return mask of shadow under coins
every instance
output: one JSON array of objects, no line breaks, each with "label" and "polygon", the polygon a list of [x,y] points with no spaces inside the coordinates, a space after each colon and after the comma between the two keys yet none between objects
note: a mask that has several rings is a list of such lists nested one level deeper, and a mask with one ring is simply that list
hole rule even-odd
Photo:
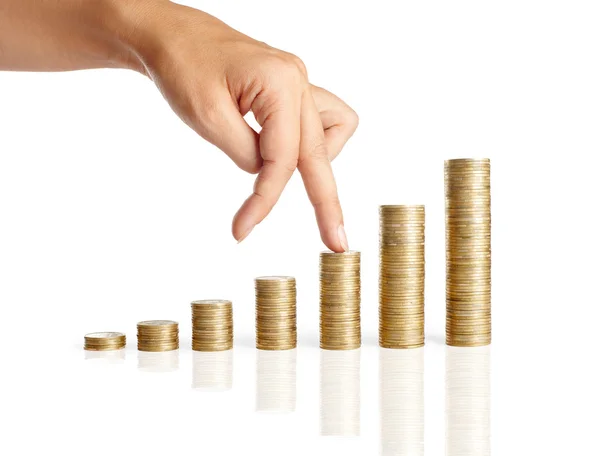
[{"label": "shadow under coins", "polygon": [[325,436],[360,436],[360,366],[361,348],[353,350],[320,350],[320,435]]}]

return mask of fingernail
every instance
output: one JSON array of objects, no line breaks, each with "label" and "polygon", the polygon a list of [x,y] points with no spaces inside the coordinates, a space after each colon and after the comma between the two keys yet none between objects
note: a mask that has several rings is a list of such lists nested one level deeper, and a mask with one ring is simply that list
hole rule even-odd
[{"label": "fingernail", "polygon": [[238,240],[237,242],[238,244],[242,242],[252,231],[254,227],[255,226],[251,226]]},{"label": "fingernail", "polygon": [[341,246],[346,253],[349,250],[347,238],[343,224],[338,227],[338,235]]}]

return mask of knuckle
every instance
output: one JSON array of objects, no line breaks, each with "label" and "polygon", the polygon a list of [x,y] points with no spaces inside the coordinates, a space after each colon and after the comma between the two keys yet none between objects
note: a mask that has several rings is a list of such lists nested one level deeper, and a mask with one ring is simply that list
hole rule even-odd
[{"label": "knuckle", "polygon": [[328,149],[325,143],[319,143],[312,147],[311,149],[310,156],[312,159],[321,160],[328,160]]},{"label": "knuckle", "polygon": [[238,165],[240,169],[250,174],[255,175],[259,173],[261,169],[261,164],[256,161],[249,161]]},{"label": "knuckle", "polygon": [[259,174],[255,182],[255,185],[253,190],[253,194],[258,202],[265,208],[267,212],[273,208],[276,203],[277,199],[274,195],[265,192],[261,190],[266,181],[263,176]]},{"label": "knuckle", "polygon": [[288,81],[291,80],[299,82],[307,79],[307,71],[305,66],[301,59],[294,55],[286,52],[280,52],[272,57],[270,64],[271,70],[276,78],[283,79]]},{"label": "knuckle", "polygon": [[313,206],[317,209],[326,208],[330,210],[331,209],[341,210],[341,203],[337,195],[332,195],[332,196],[314,201]]},{"label": "knuckle", "polygon": [[292,63],[299,72],[306,78],[308,78],[308,74],[307,69],[303,61],[297,56],[293,54],[289,54],[289,57]]},{"label": "knuckle", "polygon": [[358,128],[360,120],[358,114],[352,109],[350,108],[349,107],[345,117],[345,122],[348,126],[352,133]]},{"label": "knuckle", "polygon": [[220,123],[221,113],[219,109],[218,101],[208,98],[193,104],[192,109],[192,115],[198,125],[209,132],[214,130],[216,126]]},{"label": "knuckle", "polygon": [[297,169],[298,163],[298,157],[293,157],[295,158],[291,158],[284,160],[278,160],[280,161],[264,159],[263,163],[267,165],[271,165],[275,168],[282,168],[289,173],[293,173]]},{"label": "knuckle", "polygon": [[284,163],[283,165],[288,172],[292,173],[297,169],[299,160],[298,160],[297,156],[296,158],[293,158]]},{"label": "knuckle", "polygon": [[328,149],[325,143],[319,143],[309,148],[306,154],[301,155],[298,165],[299,167],[303,167],[308,166],[312,163],[319,162],[329,162]]}]

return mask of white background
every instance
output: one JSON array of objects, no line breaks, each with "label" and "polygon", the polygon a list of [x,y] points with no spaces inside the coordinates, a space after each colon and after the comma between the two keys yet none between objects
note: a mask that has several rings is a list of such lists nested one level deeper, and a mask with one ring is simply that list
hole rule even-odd
[{"label": "white background", "polygon": [[[491,158],[493,212],[493,343],[488,374],[486,352],[474,354],[484,387],[475,389],[477,414],[491,402],[491,450],[497,455],[599,454],[598,425],[600,423],[598,155],[600,153],[600,6],[594,1],[274,1],[187,2],[206,10],[255,38],[297,54],[307,63],[311,80],[343,97],[360,114],[361,127],[334,164],[351,248],[363,251],[363,340],[358,387],[352,369],[357,365],[351,358],[349,371],[331,376],[331,364],[318,350],[318,254],[322,248],[312,211],[297,174],[272,213],[240,246],[230,236],[231,217],[252,189],[253,177],[238,170],[223,154],[199,138],[176,118],[150,81],[132,72],[103,70],[67,74],[0,73],[0,304],[2,455],[60,450],[61,454],[380,454],[396,423],[380,423],[380,369],[387,361],[408,390],[382,399],[398,409],[398,434],[410,424],[417,434],[403,435],[403,442],[415,438],[424,423],[425,455],[488,454],[472,450],[455,451],[446,432],[447,397],[454,389],[444,378],[457,359],[444,346],[444,158]],[[424,350],[424,382],[404,370],[420,365],[419,354],[381,362],[377,343],[378,204],[425,203],[427,212],[426,346]],[[296,360],[296,399],[294,413],[256,413],[257,360],[254,348],[253,278],[258,275],[294,275],[298,282],[299,347]],[[190,348],[190,301],[225,297],[234,301],[236,345],[233,356],[233,388],[225,392],[192,391],[195,366],[202,371]],[[135,349],[135,323],[144,319],[175,319],[181,323],[182,347],[177,360],[166,360],[179,366],[170,372],[145,372]],[[360,437],[321,437],[322,415],[349,406],[348,421],[358,404],[319,404],[321,383],[344,381],[343,388],[360,392]],[[85,332],[124,331],[130,339],[124,360],[86,360],[82,346]],[[485,422],[463,417],[485,441]],[[399,444],[383,454],[422,455]],[[419,415],[418,391],[424,391],[424,420]],[[284,390],[294,378],[279,379]]]}]

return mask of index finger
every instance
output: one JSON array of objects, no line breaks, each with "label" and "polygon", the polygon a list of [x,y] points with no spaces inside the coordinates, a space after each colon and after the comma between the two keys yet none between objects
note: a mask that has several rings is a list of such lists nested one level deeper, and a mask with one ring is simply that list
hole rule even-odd
[{"label": "index finger", "polygon": [[328,248],[335,252],[348,251],[348,244],[344,228],[342,211],[338,195],[336,184],[328,154],[322,123],[311,92],[307,90],[302,96],[300,153],[298,167],[310,200],[314,208],[322,240]]},{"label": "index finger", "polygon": [[251,232],[253,228],[267,216],[276,203],[296,168],[298,161],[300,134],[300,96],[294,97],[293,93],[280,93],[277,100],[256,100],[252,108],[256,118],[262,126],[259,142],[263,164],[256,179],[253,193],[243,204],[234,217],[232,228],[234,238],[240,242]]}]

